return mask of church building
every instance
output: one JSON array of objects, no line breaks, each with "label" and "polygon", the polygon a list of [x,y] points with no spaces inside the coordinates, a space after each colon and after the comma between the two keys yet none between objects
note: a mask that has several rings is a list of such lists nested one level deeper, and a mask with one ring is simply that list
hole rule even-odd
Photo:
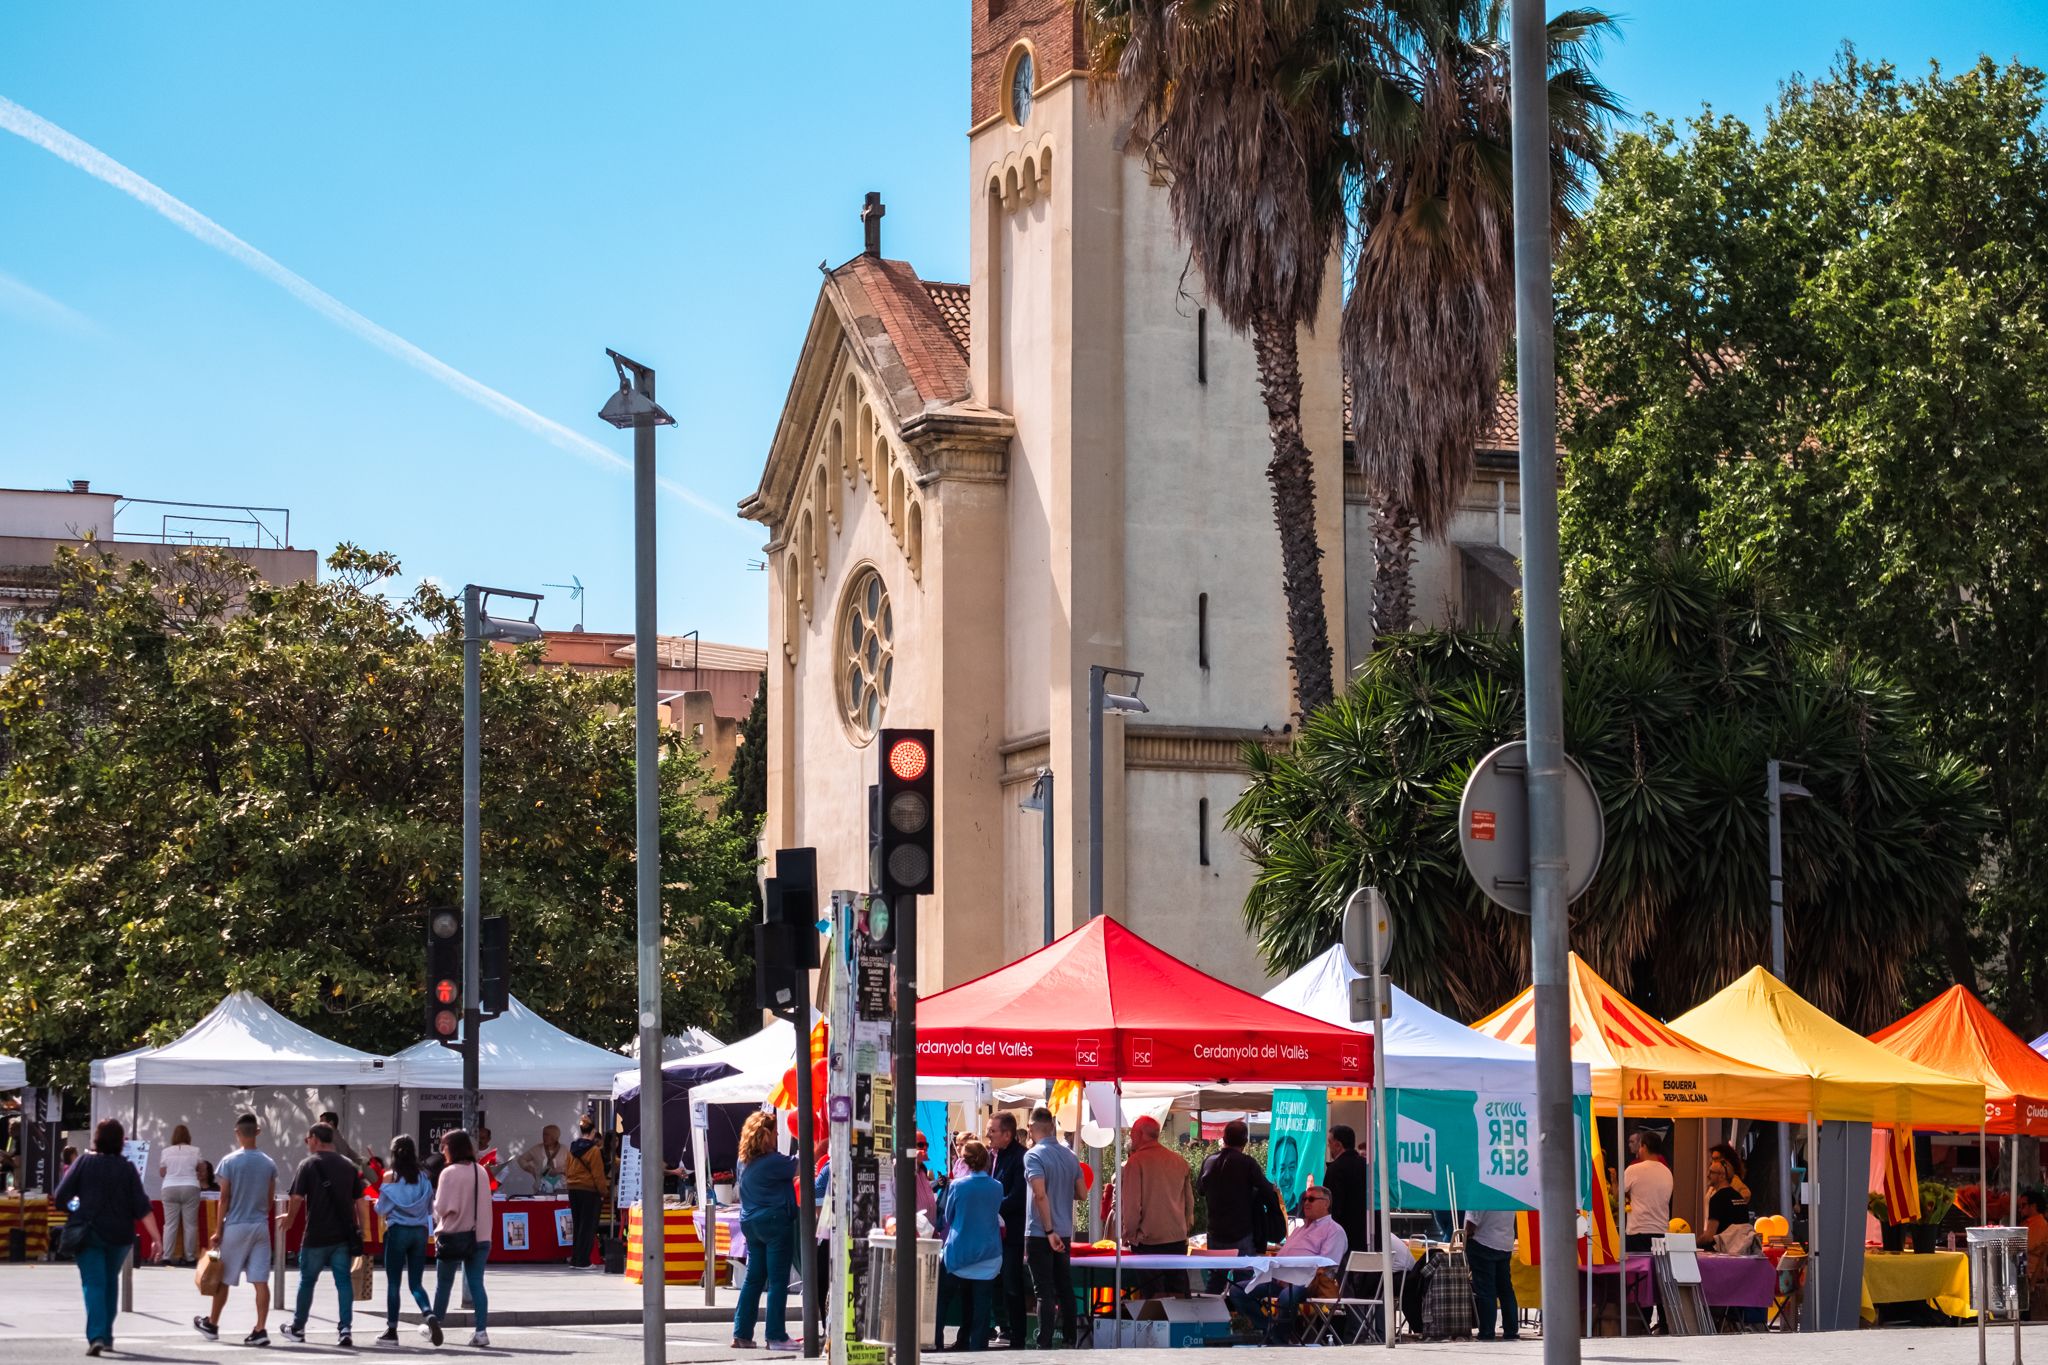
[{"label": "church building", "polygon": [[[868,806],[879,727],[928,726],[937,731],[936,892],[920,914],[920,988],[927,993],[996,969],[1090,915],[1090,668],[1118,669],[1105,690],[1142,701],[1102,720],[1101,909],[1201,970],[1256,990],[1268,978],[1241,917],[1254,872],[1223,819],[1242,790],[1245,743],[1284,743],[1295,725],[1279,548],[1265,472],[1271,449],[1251,346],[1211,313],[1152,172],[1124,149],[1128,124],[1113,102],[1091,97],[1081,20],[1070,0],[972,0],[969,282],[933,282],[884,252],[885,206],[870,194],[861,253],[825,274],[758,488],[740,510],[766,527],[770,588],[768,812],[762,847],[815,846],[821,887],[866,889]],[[1358,665],[1370,644],[1371,534],[1358,478],[1346,470],[1346,409],[1337,340],[1339,271],[1329,271],[1323,323],[1301,337],[1304,430],[1313,453],[1330,633],[1340,673]],[[1425,619],[1498,619],[1510,606],[1519,535],[1510,401],[1507,428],[1488,447],[1453,544],[1426,548],[1416,567],[1417,611]]]}]

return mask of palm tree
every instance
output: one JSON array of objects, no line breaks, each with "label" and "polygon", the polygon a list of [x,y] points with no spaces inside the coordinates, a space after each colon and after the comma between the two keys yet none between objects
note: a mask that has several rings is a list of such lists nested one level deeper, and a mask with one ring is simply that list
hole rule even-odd
[{"label": "palm tree", "polygon": [[[1374,58],[1350,91],[1356,171],[1352,187],[1356,260],[1342,325],[1345,359],[1352,385],[1355,446],[1374,507],[1375,631],[1404,631],[1413,621],[1412,565],[1417,537],[1442,540],[1472,475],[1474,444],[1494,410],[1513,314],[1511,112],[1506,0],[1383,0],[1373,8]],[[1577,220],[1601,163],[1606,128],[1622,106],[1592,74],[1592,63],[1615,21],[1597,9],[1572,9],[1547,23],[1553,232],[1561,237]]]},{"label": "palm tree", "polygon": [[1206,286],[1208,302],[1230,326],[1252,338],[1272,443],[1267,472],[1280,543],[1297,703],[1303,715],[1332,699],[1334,683],[1316,520],[1313,465],[1302,427],[1297,329],[1314,323],[1329,261],[1340,239],[1348,149],[1341,116],[1350,54],[1358,51],[1354,7],[1327,0],[1083,0],[1092,31],[1091,68],[1103,98],[1121,98],[1133,117],[1131,148],[1165,177],[1174,221]]},{"label": "palm tree", "polygon": [[[1965,898],[1993,819],[1983,775],[1952,757],[1928,752],[1912,697],[1871,664],[1816,638],[1756,569],[1688,552],[1666,555],[1613,587],[1566,603],[1565,668],[1567,746],[1588,772],[1605,808],[1605,849],[1599,876],[1573,911],[1572,945],[1604,975],[1665,1018],[1693,1005],[1769,953],[1763,765],[1771,755],[1800,763],[1815,798],[1786,808],[1786,915],[1792,984],[1823,1008],[1863,1030],[1897,1014],[1908,968]],[[1229,817],[1259,868],[1244,914],[1269,969],[1291,971],[1335,941],[1343,899],[1357,884],[1377,884],[1396,916],[1393,974],[1415,995],[1471,1019],[1527,984],[1526,921],[1485,901],[1461,863],[1456,824],[1460,794],[1475,762],[1494,746],[1523,734],[1519,637],[1438,630],[1386,639],[1346,695],[1309,718],[1288,751],[1247,750],[1253,780]]]}]

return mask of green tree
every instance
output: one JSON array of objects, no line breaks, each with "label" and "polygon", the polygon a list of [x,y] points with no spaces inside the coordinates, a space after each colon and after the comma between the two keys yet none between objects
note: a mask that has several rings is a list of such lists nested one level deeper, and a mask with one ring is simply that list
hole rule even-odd
[{"label": "green tree", "polygon": [[1179,0],[1083,0],[1096,40],[1090,60],[1101,90],[1127,101],[1134,118],[1130,149],[1165,177],[1171,215],[1205,286],[1207,301],[1232,328],[1251,337],[1272,441],[1267,471],[1280,547],[1297,703],[1303,714],[1329,700],[1335,687],[1316,522],[1313,462],[1302,427],[1298,333],[1315,323],[1328,265],[1341,238],[1346,151],[1342,123],[1344,67],[1357,51],[1351,7],[1328,0],[1254,0],[1250,3],[1183,3]]},{"label": "green tree", "polygon": [[[1658,558],[1613,586],[1568,600],[1565,637],[1566,741],[1604,802],[1606,851],[1595,884],[1573,910],[1572,946],[1623,989],[1668,1018],[1769,957],[1765,807],[1755,777],[1770,754],[1801,763],[1816,799],[1789,807],[1785,890],[1792,985],[1855,1027],[1874,1027],[1898,1014],[1907,964],[1962,901],[1992,820],[1980,774],[1959,760],[1926,750],[1913,698],[1870,662],[1815,634],[1754,567],[1683,552]],[[1245,917],[1271,969],[1292,970],[1336,941],[1341,903],[1356,885],[1377,884],[1396,916],[1393,976],[1422,999],[1467,1019],[1499,1005],[1527,982],[1526,921],[1486,902],[1462,865],[1456,825],[1460,794],[1478,758],[1524,731],[1519,637],[1442,631],[1390,637],[1345,696],[1312,716],[1288,750],[1249,749],[1253,778],[1229,817],[1259,868]]]},{"label": "green tree", "polygon": [[[1368,10],[1372,42],[1345,87],[1355,166],[1351,191],[1356,259],[1343,317],[1344,363],[1351,382],[1355,449],[1372,500],[1375,567],[1373,617],[1376,631],[1405,631],[1414,619],[1412,571],[1418,537],[1441,542],[1473,475],[1475,445],[1494,413],[1514,312],[1512,191],[1507,7],[1492,0],[1388,0]],[[1616,25],[1598,9],[1574,8],[1556,14],[1546,24],[1553,237],[1563,239],[1584,209],[1619,102],[1592,74],[1599,47]]]},{"label": "green tree", "polygon": [[[768,855],[759,845],[767,808],[767,675],[763,673],[747,717],[743,721],[721,811],[738,828],[747,832],[755,862]],[[747,907],[746,917],[734,925],[726,943],[726,959],[734,967],[725,1002],[727,1016],[737,1023],[758,1018],[753,967],[753,924],[762,918],[764,910],[755,864],[748,864],[730,886],[726,898],[730,903]]]},{"label": "green tree", "polygon": [[[373,591],[398,563],[345,546],[330,559],[326,582],[269,588],[235,562],[198,551],[167,570],[60,552],[58,600],[0,689],[0,1044],[68,1088],[81,1088],[88,1060],[176,1036],[229,989],[248,988],[322,1034],[371,1051],[392,1051],[420,1035],[424,911],[460,900],[460,605],[429,585],[395,605]],[[484,909],[511,919],[515,993],[562,1026],[605,1046],[627,1041],[635,1017],[633,751],[629,680],[540,667],[535,648],[484,653],[483,798]],[[718,795],[693,747],[665,735],[661,777],[667,1018],[718,1024],[732,969],[721,947],[747,910],[726,897],[750,866],[752,829],[707,813]]]},{"label": "green tree", "polygon": [[1981,960],[1991,1001],[2022,1031],[2048,1025],[2047,706],[2040,682],[2048,663],[2048,161],[2042,140],[2043,74],[2033,67],[1990,63],[1908,80],[1847,50],[1825,80],[1788,82],[1761,132],[1707,111],[1681,127],[1659,121],[1617,144],[1601,196],[1559,267],[1561,368],[1569,407],[1563,532],[1568,576],[1589,586],[1626,576],[1664,545],[1692,545],[1769,564],[1828,633],[1912,680],[1937,748],[1963,755],[1986,771],[2000,823],[1974,904],[1944,900],[1925,975],[1975,984]]}]

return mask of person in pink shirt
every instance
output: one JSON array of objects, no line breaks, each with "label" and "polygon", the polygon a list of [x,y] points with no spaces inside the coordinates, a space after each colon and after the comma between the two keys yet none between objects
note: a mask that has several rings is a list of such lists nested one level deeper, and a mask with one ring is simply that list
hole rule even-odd
[{"label": "person in pink shirt", "polygon": [[474,1311],[474,1329],[470,1346],[489,1347],[484,1273],[493,1238],[492,1180],[478,1159],[475,1143],[467,1131],[457,1128],[441,1136],[441,1149],[446,1162],[435,1184],[434,1213],[437,1265],[433,1312],[423,1321],[422,1332],[437,1343],[458,1269],[463,1276]]},{"label": "person in pink shirt", "polygon": [[[1303,1222],[1283,1241],[1276,1255],[1320,1257],[1340,1272],[1348,1250],[1348,1238],[1333,1216],[1329,1190],[1313,1185],[1304,1191],[1300,1203]],[[1256,1320],[1261,1310],[1261,1300],[1274,1299],[1273,1317],[1266,1330],[1266,1345],[1283,1342],[1300,1306],[1311,1294],[1311,1283],[1286,1283],[1268,1279],[1244,1291],[1233,1287],[1225,1295],[1232,1310]]]}]

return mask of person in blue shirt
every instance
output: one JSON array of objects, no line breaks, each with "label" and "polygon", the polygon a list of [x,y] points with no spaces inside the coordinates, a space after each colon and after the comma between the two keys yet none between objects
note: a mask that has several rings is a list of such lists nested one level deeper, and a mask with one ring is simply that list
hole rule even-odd
[{"label": "person in blue shirt", "polygon": [[435,1346],[442,1342],[441,1328],[423,1284],[426,1246],[431,1226],[435,1186],[421,1168],[414,1139],[400,1134],[389,1144],[388,1175],[379,1188],[375,1208],[385,1223],[383,1254],[387,1278],[387,1327],[377,1340],[389,1346],[398,1342],[401,1277],[408,1279],[412,1296],[425,1319],[424,1332]]},{"label": "person in blue shirt", "polygon": [[213,1293],[210,1313],[194,1319],[194,1327],[204,1340],[219,1340],[219,1323],[232,1287],[246,1279],[252,1284],[256,1311],[255,1325],[242,1344],[257,1347],[268,1346],[267,1319],[270,1306],[270,1277],[272,1265],[272,1238],[270,1220],[276,1202],[277,1164],[257,1147],[262,1127],[253,1112],[241,1113],[234,1128],[238,1148],[219,1163],[214,1174],[220,1189],[221,1225],[213,1239],[223,1270],[220,1287]]},{"label": "person in blue shirt", "polygon": [[797,1236],[796,1163],[777,1149],[774,1114],[764,1111],[750,1115],[743,1127],[738,1147],[741,1230],[747,1249],[746,1268],[735,1313],[732,1348],[754,1349],[754,1329],[764,1290],[767,1298],[767,1347],[771,1350],[794,1350],[797,1344],[788,1337],[786,1315],[789,1274]]},{"label": "person in blue shirt", "polygon": [[136,1167],[124,1156],[125,1130],[117,1120],[108,1119],[96,1125],[91,1151],[68,1168],[52,1197],[52,1208],[66,1209],[75,1197],[78,1207],[68,1214],[62,1245],[72,1253],[81,1279],[85,1308],[88,1355],[97,1356],[113,1349],[113,1326],[119,1307],[120,1272],[134,1247],[137,1221],[145,1221],[150,1239],[157,1237],[156,1218]]},{"label": "person in blue shirt", "polygon": [[1026,1257],[1040,1308],[1040,1349],[1053,1349],[1053,1327],[1057,1320],[1070,1347],[1078,1344],[1077,1306],[1073,1292],[1069,1242],[1073,1235],[1075,1198],[1080,1179],[1080,1162],[1072,1150],[1060,1143],[1051,1111],[1041,1105],[1033,1111],[1029,1130],[1034,1143],[1023,1159],[1028,1195],[1026,1207]]},{"label": "person in blue shirt", "polygon": [[999,1213],[1004,1196],[1002,1185],[990,1175],[991,1158],[988,1150],[980,1141],[968,1140],[960,1152],[967,1172],[947,1187],[943,1209],[946,1231],[943,1249],[943,1266],[954,1278],[965,1299],[962,1350],[975,1351],[988,1349],[995,1289],[1003,1268],[1003,1238]]}]

